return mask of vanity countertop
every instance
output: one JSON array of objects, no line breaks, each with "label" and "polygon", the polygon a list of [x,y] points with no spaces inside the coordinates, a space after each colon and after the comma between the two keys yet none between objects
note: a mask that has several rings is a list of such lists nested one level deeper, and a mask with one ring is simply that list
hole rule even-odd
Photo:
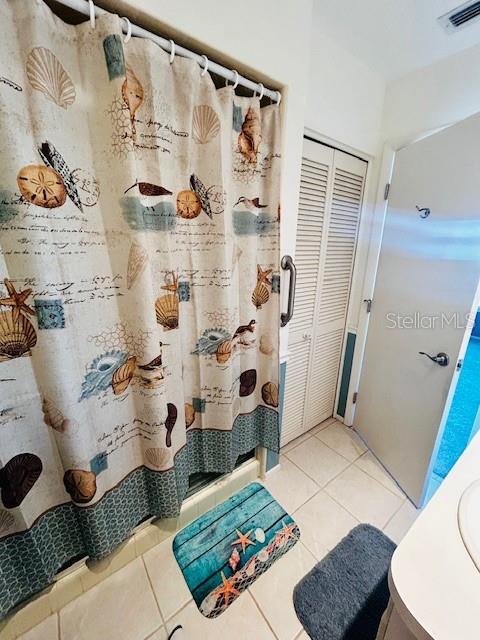
[{"label": "vanity countertop", "polygon": [[395,552],[391,564],[389,579],[391,594],[396,609],[415,636],[421,640],[471,640],[480,638],[480,574],[464,545],[458,526],[458,503],[465,489],[480,477],[480,433],[478,433],[404,538]]}]

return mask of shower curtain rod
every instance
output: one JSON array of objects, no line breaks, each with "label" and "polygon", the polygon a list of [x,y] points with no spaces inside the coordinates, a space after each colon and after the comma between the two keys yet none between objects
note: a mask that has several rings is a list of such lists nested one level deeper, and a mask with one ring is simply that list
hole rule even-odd
[{"label": "shower curtain rod", "polygon": [[[244,77],[234,70],[229,69],[208,59],[208,70],[230,81],[236,86],[239,84],[255,92],[260,96],[266,96],[279,105],[281,98],[281,92],[265,88],[261,83],[256,83]],[[167,52],[172,53],[172,41],[152,33],[137,25],[131,23],[131,35],[152,40],[154,42]],[[59,3],[69,8],[90,17],[90,6],[88,0],[58,0]],[[207,59],[206,57],[195,53],[175,43],[173,49],[175,55],[179,55],[196,61],[201,67],[205,67]],[[108,12],[96,6],[95,7],[95,16],[99,16]],[[123,19],[122,30],[126,35],[130,29]]]}]

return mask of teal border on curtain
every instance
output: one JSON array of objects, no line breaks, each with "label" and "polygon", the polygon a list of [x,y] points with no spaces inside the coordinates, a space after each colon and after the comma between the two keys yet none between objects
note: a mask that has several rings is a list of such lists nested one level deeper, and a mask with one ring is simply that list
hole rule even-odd
[{"label": "teal border on curtain", "polygon": [[340,388],[337,410],[337,414],[343,417],[345,416],[346,407],[348,396],[348,391],[350,383],[353,360],[356,338],[356,334],[349,332],[347,335],[347,339]]},{"label": "teal border on curtain", "polygon": [[231,430],[187,430],[187,444],[176,454],[173,468],[166,471],[154,471],[142,466],[133,471],[105,494],[94,506],[81,508],[71,503],[59,505],[42,514],[29,530],[12,534],[0,540],[0,619],[4,617],[12,608],[49,585],[60,568],[68,562],[86,556],[97,559],[104,557],[129,536],[138,523],[151,516],[166,518],[178,516],[187,489],[189,475],[198,472],[210,472],[227,473],[233,470],[238,457],[259,446],[279,452],[279,413],[273,409],[259,405],[253,412],[237,416]]},{"label": "teal border on curtain", "polygon": [[[279,434],[281,435],[282,424],[283,414],[284,396],[287,362],[280,363],[279,380],[279,401],[280,421]],[[280,455],[278,450],[278,452],[270,448],[267,452],[266,470],[269,471],[270,470],[279,464],[279,459]]]}]

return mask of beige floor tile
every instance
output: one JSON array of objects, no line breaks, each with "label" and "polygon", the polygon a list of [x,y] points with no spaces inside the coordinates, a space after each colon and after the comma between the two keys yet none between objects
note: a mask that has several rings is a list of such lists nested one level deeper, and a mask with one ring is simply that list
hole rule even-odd
[{"label": "beige floor tile", "polygon": [[348,532],[358,524],[358,520],[338,504],[325,492],[325,491],[321,491],[312,498],[294,513],[293,517],[300,529],[302,542],[315,556],[320,561]]},{"label": "beige floor tile", "polygon": [[218,618],[208,619],[202,615],[193,601],[178,613],[166,626],[169,633],[177,624],[181,624],[185,631],[185,637],[194,640],[239,640],[275,640],[275,637],[248,592],[243,592]]},{"label": "beige floor tile", "polygon": [[420,513],[420,510],[415,508],[413,504],[408,500],[405,501],[398,511],[393,516],[385,527],[384,530],[385,534],[391,538],[395,542],[399,544],[410,528],[413,524]]},{"label": "beige floor tile", "polygon": [[323,487],[331,480],[349,466],[350,462],[327,446],[316,437],[301,444],[287,454],[287,457],[316,482],[319,486]]},{"label": "beige floor tile", "polygon": [[162,622],[142,559],[138,558],[113,574],[103,581],[70,603],[60,611],[60,632],[62,640],[142,640],[161,626]]},{"label": "beige floor tile", "polygon": [[192,597],[183,577],[172,550],[172,543],[173,539],[169,538],[153,548],[144,554],[144,561],[164,620],[168,620],[184,606],[185,606]]},{"label": "beige floor tile", "polygon": [[334,422],[318,432],[315,436],[332,449],[347,459],[352,462],[361,456],[367,449],[356,433],[351,429],[349,429],[339,422]]},{"label": "beige floor tile", "polygon": [[394,513],[398,510],[402,503],[402,499],[388,490],[382,485],[357,467],[353,465],[326,486],[325,491],[361,522],[367,522],[382,529]]},{"label": "beige floor tile", "polygon": [[331,417],[323,421],[323,422],[316,426],[308,432],[312,435],[315,435],[320,431],[324,429],[334,422],[337,422],[335,418]]},{"label": "beige floor tile", "polygon": [[45,619],[45,620],[26,633],[18,637],[18,640],[58,640],[58,619],[57,614],[54,614]]},{"label": "beige floor tile", "polygon": [[292,549],[270,567],[268,571],[251,585],[250,590],[260,609],[279,640],[293,640],[302,628],[301,624],[296,615],[293,604],[293,590],[295,586],[318,562],[300,541]]},{"label": "beige floor tile", "polygon": [[359,467],[363,471],[379,482],[388,489],[403,499],[406,497],[393,479],[370,451],[368,451],[355,461],[355,465]]},{"label": "beige floor tile", "polygon": [[315,494],[319,489],[316,483],[299,469],[285,456],[280,456],[280,466],[267,475],[264,485],[271,492],[274,497],[283,507],[290,514]]},{"label": "beige floor tile", "polygon": [[296,638],[295,640],[310,640],[310,636],[308,636],[306,632],[303,630]]},{"label": "beige floor tile", "polygon": [[48,587],[36,595],[27,602],[23,606],[18,608],[13,617],[13,628],[15,636],[20,636],[41,623],[50,615],[54,612],[50,598],[50,594],[53,588]]},{"label": "beige floor tile", "polygon": [[281,449],[281,454],[285,454],[303,442],[307,440],[312,437],[312,433],[311,432],[307,432],[293,440],[283,447]]},{"label": "beige floor tile", "polygon": [[0,620],[0,640],[15,640],[19,636],[15,630],[15,623],[14,616],[10,615],[9,617]]},{"label": "beige floor tile", "polygon": [[146,639],[147,640],[167,640],[167,634],[166,630],[163,626]]}]

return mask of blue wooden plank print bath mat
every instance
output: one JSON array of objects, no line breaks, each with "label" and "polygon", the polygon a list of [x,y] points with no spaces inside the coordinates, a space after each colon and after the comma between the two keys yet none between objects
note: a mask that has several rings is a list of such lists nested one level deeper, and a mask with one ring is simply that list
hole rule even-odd
[{"label": "blue wooden plank print bath mat", "polygon": [[186,582],[201,613],[210,618],[218,616],[246,589],[298,541],[300,533],[297,525],[265,488],[258,483],[252,483],[224,502],[211,509],[177,534],[173,542],[173,550]]}]

